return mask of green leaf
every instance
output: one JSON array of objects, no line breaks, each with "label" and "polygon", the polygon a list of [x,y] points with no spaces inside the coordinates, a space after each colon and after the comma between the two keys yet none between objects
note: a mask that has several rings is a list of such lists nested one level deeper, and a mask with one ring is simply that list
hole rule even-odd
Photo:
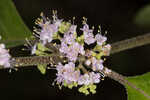
[{"label": "green leaf", "polygon": [[137,25],[144,27],[150,28],[150,5],[148,5],[144,7],[139,10],[136,15],[134,21]]},{"label": "green leaf", "polygon": [[45,74],[46,72],[46,65],[38,65],[37,67],[42,74]]},{"label": "green leaf", "polygon": [[130,85],[131,83],[133,87],[134,85],[134,88],[128,85],[126,85],[128,96],[128,100],[150,100],[150,72],[142,75],[132,77],[128,77],[127,79],[130,83]]},{"label": "green leaf", "polygon": [[24,23],[23,22],[16,9],[12,1],[10,0],[0,0],[0,35],[2,36],[2,40],[0,42],[2,43],[6,43],[6,46],[9,47],[16,46],[24,43],[25,42],[24,40],[25,38],[30,36],[31,34],[31,33]]}]

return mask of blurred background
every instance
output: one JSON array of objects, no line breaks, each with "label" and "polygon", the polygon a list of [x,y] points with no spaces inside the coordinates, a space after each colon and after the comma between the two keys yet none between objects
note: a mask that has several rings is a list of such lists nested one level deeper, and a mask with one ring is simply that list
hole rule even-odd
[{"label": "blurred background", "polygon": [[[85,16],[88,20],[88,25],[97,27],[95,26],[101,25],[103,34],[107,29],[108,33],[107,35],[108,39],[108,42],[111,43],[147,33],[150,32],[150,4],[149,0],[13,0],[13,4],[14,3],[18,11],[24,22],[32,32],[33,28],[35,19],[38,18],[41,12],[44,12],[45,15],[49,17],[52,15],[52,10],[58,10],[58,17],[67,20],[72,20],[72,17],[76,16],[75,24],[81,24],[82,17]],[[70,100],[99,100],[97,99],[104,100],[127,100],[127,96],[125,88],[117,82],[108,78],[101,82],[97,87],[97,93],[93,95],[84,96],[83,94],[78,93],[77,89],[69,89],[63,88],[60,91],[57,86],[51,86],[55,78],[55,70],[48,70],[47,74],[43,75],[34,67],[27,68],[19,69],[17,72],[12,70],[12,73],[8,73],[8,70],[0,70],[0,96],[1,100],[8,100],[12,99],[17,100],[49,100],[53,99]],[[113,70],[126,76],[139,75],[150,71],[150,45],[140,47],[136,48],[111,55],[106,62],[106,66]],[[20,48],[14,48],[11,53],[14,55],[23,56],[19,54]]]}]

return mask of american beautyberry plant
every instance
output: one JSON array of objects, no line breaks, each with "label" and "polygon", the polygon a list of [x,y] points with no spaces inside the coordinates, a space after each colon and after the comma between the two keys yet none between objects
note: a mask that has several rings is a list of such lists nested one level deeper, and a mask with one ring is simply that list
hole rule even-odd
[{"label": "american beautyberry plant", "polygon": [[46,74],[46,69],[56,69],[56,78],[53,83],[61,89],[64,87],[71,89],[74,87],[77,88],[80,93],[87,95],[91,93],[92,94],[96,93],[96,85],[100,83],[106,77],[112,78],[120,83],[126,87],[128,94],[128,100],[150,100],[150,89],[149,84],[150,86],[150,78],[149,80],[150,72],[140,76],[128,77],[122,75],[108,68],[103,64],[106,59],[106,56],[125,50],[136,47],[148,44],[150,43],[150,34],[147,34],[118,42],[111,44],[107,44],[107,39],[106,34],[101,34],[100,27],[95,34],[94,28],[89,26],[86,18],[83,18],[82,27],[78,27],[74,22],[66,21],[57,17],[56,11],[53,11],[53,15],[52,18],[48,18],[41,13],[41,17],[35,21],[36,26],[34,28],[33,32],[33,36],[32,36],[26,40],[26,45],[31,51],[31,57],[13,57],[9,54],[9,50],[5,48],[5,44],[1,43],[0,46],[0,69],[8,68],[12,69],[17,68],[28,66],[36,65],[39,70],[42,74]]},{"label": "american beautyberry plant", "polygon": [[[79,92],[86,94],[86,95],[90,93],[96,93],[96,84],[97,84],[105,77],[104,73],[108,73],[112,71],[105,69],[103,64],[104,60],[103,56],[108,56],[110,52],[111,47],[110,44],[106,44],[107,37],[102,35],[99,30],[99,32],[95,35],[93,33],[93,29],[90,29],[88,24],[87,23],[86,18],[84,18],[83,23],[83,27],[79,29],[83,32],[81,33],[77,33],[77,30],[78,26],[69,22],[65,21],[62,19],[58,19],[58,18],[55,11],[51,19],[47,18],[41,12],[41,18],[38,18],[35,23],[39,27],[34,29],[34,37],[37,41],[33,45],[31,53],[38,56],[47,56],[54,55],[58,54],[60,59],[62,59],[62,60],[52,63],[50,63],[50,67],[54,67],[57,71],[56,75],[57,77],[54,82],[61,88],[62,86],[67,87],[71,89],[74,87],[79,87]],[[47,65],[39,64],[41,65],[38,65],[39,70],[44,74],[46,70]],[[46,46],[48,44],[49,44],[53,46],[56,50],[53,49]],[[90,48],[90,45],[95,43],[94,47]],[[85,44],[89,45],[87,46],[89,47],[85,48]]]},{"label": "american beautyberry plant", "polygon": [[[55,84],[59,86],[60,90],[62,86],[67,87],[71,89],[74,87],[79,87],[78,91],[87,95],[91,92],[92,94],[96,93],[96,84],[100,83],[101,80],[105,77],[105,73],[109,74],[112,71],[104,67],[103,63],[105,59],[104,56],[108,56],[110,54],[111,46],[111,45],[106,43],[107,37],[103,35],[102,35],[99,30],[95,36],[93,33],[94,28],[90,29],[89,25],[87,24],[87,20],[85,17],[83,20],[83,27],[82,27],[78,29],[82,31],[81,33],[77,33],[77,25],[71,23],[58,18],[56,14],[56,11],[53,12],[52,20],[46,17],[41,12],[41,18],[38,18],[35,22],[36,26],[38,27],[34,27],[34,30],[33,35],[30,40],[27,40],[27,46],[31,48],[31,55],[37,56],[40,57],[49,57],[49,61],[45,62],[42,63],[44,64],[37,64],[37,68],[41,71],[42,74],[45,74],[46,72],[47,67],[52,68],[57,70],[56,76],[58,77],[54,80]],[[13,59],[5,48],[5,44],[0,44],[0,56],[1,62],[0,60],[0,65],[4,66],[4,68],[13,68],[13,66],[24,66],[23,61],[19,59]],[[91,43],[96,45],[94,47],[90,47]],[[51,57],[56,57],[57,54],[58,60],[55,59],[57,58],[53,58]],[[85,47],[85,45],[86,44],[89,46]],[[17,60],[18,64],[15,64]],[[27,60],[26,63],[28,63]]]}]

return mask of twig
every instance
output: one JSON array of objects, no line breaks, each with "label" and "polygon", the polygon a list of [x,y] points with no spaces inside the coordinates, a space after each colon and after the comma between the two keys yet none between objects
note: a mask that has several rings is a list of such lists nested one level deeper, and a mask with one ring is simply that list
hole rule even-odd
[{"label": "twig", "polygon": [[111,44],[112,47],[111,54],[114,54],[125,50],[130,49],[141,46],[145,45],[150,44],[150,33],[149,33],[139,36],[128,39],[121,41]]}]

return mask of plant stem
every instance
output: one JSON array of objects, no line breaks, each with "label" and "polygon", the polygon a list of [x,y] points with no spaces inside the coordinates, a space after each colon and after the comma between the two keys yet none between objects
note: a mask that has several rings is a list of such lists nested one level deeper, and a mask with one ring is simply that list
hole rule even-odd
[{"label": "plant stem", "polygon": [[26,57],[18,57],[14,58],[15,62],[12,64],[16,67],[25,66],[32,66],[40,64],[46,64],[46,65],[50,64],[52,66],[56,65],[58,62],[63,62],[63,58],[62,60],[58,55],[54,54],[50,55],[52,56],[40,56]]},{"label": "plant stem", "polygon": [[[141,89],[137,87],[132,83],[127,80],[127,77],[124,76],[116,72],[111,70],[111,72],[109,73],[105,73],[106,77],[108,77],[114,80],[119,82],[120,83],[125,86],[127,85],[131,87],[142,94],[149,99],[150,99],[150,95],[149,95],[146,93]],[[107,69],[109,68],[104,68]],[[104,72],[104,71],[103,70],[103,72]]]},{"label": "plant stem", "polygon": [[111,44],[112,47],[111,54],[114,54],[125,50],[130,49],[141,46],[145,45],[150,44],[150,33],[149,33],[139,36],[124,40]]}]

